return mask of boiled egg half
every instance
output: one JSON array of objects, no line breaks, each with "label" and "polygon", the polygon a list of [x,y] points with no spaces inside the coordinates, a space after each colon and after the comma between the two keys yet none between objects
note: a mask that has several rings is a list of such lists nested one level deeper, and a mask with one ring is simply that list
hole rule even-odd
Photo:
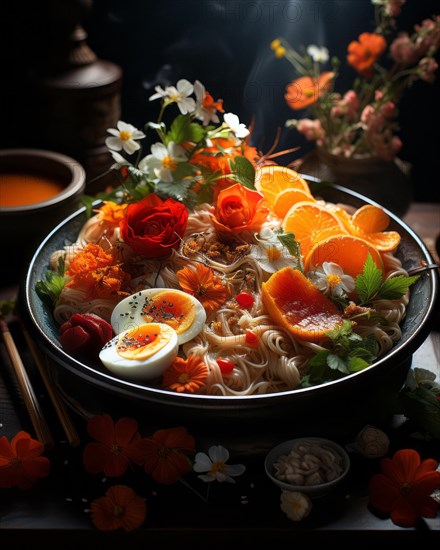
[{"label": "boiled egg half", "polygon": [[117,304],[111,315],[111,324],[116,334],[120,333],[144,323],[163,323],[174,329],[177,334],[178,344],[182,344],[192,339],[200,333],[206,320],[206,313],[201,303],[193,296],[180,290],[163,288],[142,290],[126,298]]},{"label": "boiled egg half", "polygon": [[178,353],[178,345],[176,331],[168,325],[161,323],[145,323],[124,331],[107,343],[100,352],[99,357],[104,366],[113,373],[123,378],[141,381],[154,379],[162,375],[165,370],[172,364]]}]

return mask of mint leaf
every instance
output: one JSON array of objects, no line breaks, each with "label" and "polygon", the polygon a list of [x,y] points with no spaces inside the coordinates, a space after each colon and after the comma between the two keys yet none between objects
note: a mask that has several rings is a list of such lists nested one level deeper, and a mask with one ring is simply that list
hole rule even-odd
[{"label": "mint leaf", "polygon": [[368,303],[375,296],[382,284],[382,271],[377,267],[372,258],[371,254],[368,254],[368,256],[364,266],[363,273],[356,277],[355,288],[361,303]]},{"label": "mint leaf", "polygon": [[198,124],[192,122],[189,114],[185,115],[178,115],[171,124],[171,127],[165,138],[165,144],[168,145],[171,141],[177,144],[179,144],[187,141],[197,143],[201,141],[205,134],[205,130]]},{"label": "mint leaf", "polygon": [[66,283],[66,279],[64,274],[65,270],[65,265],[64,258],[60,257],[58,260],[57,271],[48,270],[45,275],[45,281],[39,280],[36,282],[35,287],[36,292],[42,301],[52,307],[58,299]]},{"label": "mint leaf", "polygon": [[406,294],[407,291],[410,286],[419,279],[418,275],[410,277],[403,275],[399,275],[386,280],[382,284],[379,290],[375,299],[380,300],[382,299],[389,300],[399,299]]},{"label": "mint leaf", "polygon": [[192,206],[195,201],[195,195],[191,193],[190,188],[192,185],[192,180],[186,180],[179,182],[159,182],[156,186],[156,192],[161,196],[169,197],[173,198],[182,203],[188,206]]},{"label": "mint leaf", "polygon": [[229,159],[229,165],[232,172],[231,174],[228,174],[228,178],[240,183],[246,187],[255,190],[254,182],[255,178],[255,170],[251,162],[247,158],[240,156],[238,156],[233,159]]},{"label": "mint leaf", "polygon": [[337,370],[344,374],[348,374],[349,372],[347,365],[343,358],[339,356],[332,353],[329,353],[326,360],[328,365],[330,369],[335,370]]},{"label": "mint leaf", "polygon": [[352,373],[360,371],[366,368],[370,363],[360,357],[350,357],[348,360],[348,369],[350,373]]}]

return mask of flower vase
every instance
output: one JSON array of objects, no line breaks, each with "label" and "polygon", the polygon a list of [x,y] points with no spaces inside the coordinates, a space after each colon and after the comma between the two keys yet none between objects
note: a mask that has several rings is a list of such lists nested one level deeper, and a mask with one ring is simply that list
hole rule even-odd
[{"label": "flower vase", "polygon": [[321,148],[317,148],[304,156],[299,167],[300,173],[311,175],[323,181],[330,181],[357,192],[376,202],[401,218],[408,210],[412,200],[412,190],[410,176],[410,165],[398,159],[386,160],[375,157],[351,158],[334,155]]}]

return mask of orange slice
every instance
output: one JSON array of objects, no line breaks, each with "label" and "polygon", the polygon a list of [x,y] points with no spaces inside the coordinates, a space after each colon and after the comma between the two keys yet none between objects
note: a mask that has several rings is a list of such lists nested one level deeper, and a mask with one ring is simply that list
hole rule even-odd
[{"label": "orange slice", "polygon": [[315,244],[309,253],[304,263],[305,271],[312,271],[315,267],[323,264],[323,262],[333,262],[339,265],[345,273],[355,278],[363,272],[364,266],[369,253],[377,267],[383,271],[383,264],[380,254],[377,249],[368,242],[358,237],[350,235],[338,235],[331,236]]},{"label": "orange slice", "polygon": [[300,243],[303,259],[305,259],[313,246],[318,242],[330,236],[347,233],[342,223],[335,214],[331,212],[324,206],[314,203],[305,201],[297,203],[290,208],[283,220],[282,227],[285,232],[291,232],[295,235],[295,239]]},{"label": "orange slice", "polygon": [[383,231],[389,226],[389,216],[383,209],[377,206],[367,204],[358,209],[351,217],[351,222],[352,228],[351,233],[367,241],[381,252],[390,252],[396,249],[400,242],[401,236],[395,231]]},{"label": "orange slice", "polygon": [[265,165],[256,169],[255,174],[255,186],[256,190],[262,193],[272,210],[276,199],[281,192],[287,189],[299,189],[311,196],[309,185],[299,173],[287,167],[278,165]]},{"label": "orange slice", "polygon": [[272,319],[278,324],[282,326],[297,338],[304,341],[319,342],[323,340],[326,332],[334,329],[342,324],[343,320],[340,313],[334,304],[308,279],[299,271],[289,266],[274,273],[267,281],[262,283],[262,301]]},{"label": "orange slice", "polygon": [[312,202],[316,202],[314,198],[306,192],[300,189],[288,188],[279,193],[276,197],[272,208],[273,212],[280,218],[284,218],[287,213],[292,206],[297,203],[307,201]]}]

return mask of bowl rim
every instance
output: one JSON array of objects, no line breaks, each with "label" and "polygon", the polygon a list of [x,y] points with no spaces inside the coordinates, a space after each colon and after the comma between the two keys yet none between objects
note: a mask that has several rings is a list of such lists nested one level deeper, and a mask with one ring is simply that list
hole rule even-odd
[{"label": "bowl rim", "polygon": [[[123,397],[131,398],[135,397],[160,405],[178,404],[181,408],[189,410],[194,409],[218,410],[228,412],[240,411],[245,402],[247,410],[259,409],[271,403],[274,397],[287,405],[293,395],[298,399],[304,398],[317,388],[330,388],[335,387],[348,389],[360,377],[364,377],[374,369],[378,369],[386,361],[394,360],[397,364],[416,351],[427,337],[431,329],[429,322],[433,316],[438,293],[439,279],[437,272],[429,272],[432,288],[428,306],[424,316],[415,328],[410,340],[405,343],[405,348],[397,342],[395,346],[371,365],[362,370],[345,377],[313,386],[265,394],[255,394],[243,396],[226,396],[177,393],[165,389],[148,386],[114,376],[110,373],[99,371],[69,355],[46,334],[33,311],[33,301],[37,299],[32,283],[35,263],[49,241],[66,225],[77,217],[84,214],[86,208],[82,207],[56,226],[46,237],[34,253],[22,284],[21,299],[20,304],[29,330],[48,355],[56,362],[75,375],[100,388]],[[392,220],[405,230],[415,242],[426,260],[432,262],[430,253],[421,238],[395,214],[382,207]],[[356,192],[332,183],[331,188],[363,203],[381,205]],[[98,204],[102,201],[97,200],[94,205]],[[316,177],[312,180],[319,182]]]},{"label": "bowl rim", "polygon": [[86,173],[84,168],[79,161],[65,154],[50,150],[30,148],[13,148],[0,150],[0,159],[5,158],[22,157],[44,159],[57,163],[67,169],[70,173],[70,180],[64,188],[57,194],[45,200],[29,204],[13,206],[0,206],[0,211],[2,215],[24,213],[37,210],[40,211],[55,206],[69,198],[84,191],[86,182]]},{"label": "bowl rim", "polygon": [[[266,455],[264,462],[265,472],[272,481],[279,486],[285,488],[290,491],[295,491],[309,493],[321,492],[334,487],[347,476],[351,467],[351,461],[349,456],[345,449],[338,443],[327,438],[316,436],[305,436],[283,441],[273,447]],[[291,448],[296,443],[301,442],[313,442],[328,446],[337,452],[342,460],[343,472],[336,478],[327,482],[315,485],[296,485],[276,478],[272,471],[275,461],[281,456],[286,454],[290,451],[282,450],[286,447]]]}]

